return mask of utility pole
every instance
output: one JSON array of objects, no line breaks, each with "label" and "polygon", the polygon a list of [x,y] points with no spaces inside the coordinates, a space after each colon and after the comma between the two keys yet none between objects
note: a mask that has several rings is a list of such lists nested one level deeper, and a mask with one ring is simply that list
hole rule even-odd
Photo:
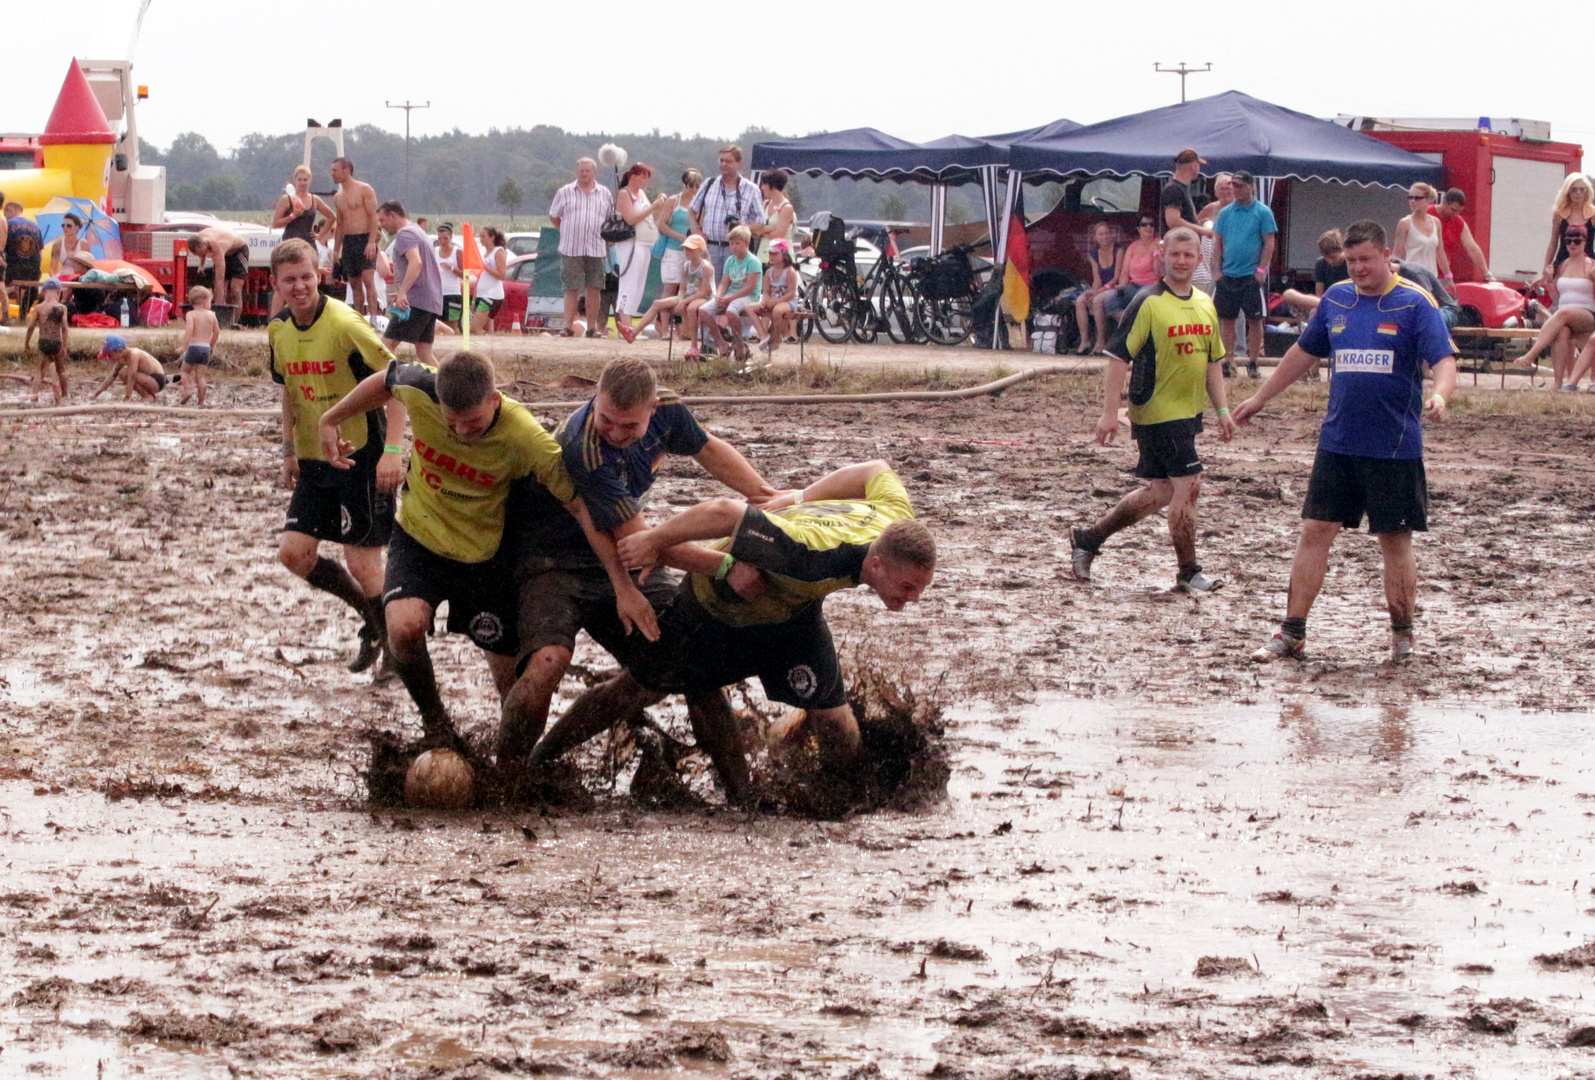
[{"label": "utility pole", "polygon": [[1212,68],[1211,61],[1201,68],[1187,67],[1183,60],[1177,67],[1164,67],[1159,63],[1155,63],[1154,68],[1156,73],[1167,73],[1180,75],[1181,81],[1181,103],[1186,103],[1186,78],[1189,74],[1210,72]]},{"label": "utility pole", "polygon": [[406,201],[410,200],[411,195],[410,182],[410,117],[412,110],[430,108],[430,100],[423,104],[414,104],[407,100],[402,104],[396,104],[389,102],[385,102],[386,107],[393,109],[403,109],[406,113],[405,152],[405,177],[404,188]]}]

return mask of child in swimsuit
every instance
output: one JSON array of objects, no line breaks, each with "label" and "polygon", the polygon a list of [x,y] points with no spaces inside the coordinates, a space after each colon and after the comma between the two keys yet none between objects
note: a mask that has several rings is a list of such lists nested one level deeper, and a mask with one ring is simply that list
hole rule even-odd
[{"label": "child in swimsuit", "polygon": [[180,374],[183,380],[183,393],[179,404],[184,405],[189,401],[191,383],[200,408],[205,405],[207,387],[206,367],[214,362],[213,349],[219,337],[219,322],[211,309],[212,291],[202,286],[196,286],[189,291],[190,310],[185,317],[184,355]]},{"label": "child in swimsuit", "polygon": [[33,333],[38,332],[39,361],[33,384],[32,401],[37,402],[49,366],[53,363],[54,372],[50,380],[55,403],[59,404],[68,397],[68,381],[64,364],[68,351],[69,326],[66,307],[62,302],[63,287],[58,280],[52,278],[41,284],[39,301],[30,309],[26,321],[27,328],[24,341],[24,352],[28,349]]},{"label": "child in swimsuit", "polygon": [[129,346],[120,335],[111,335],[105,340],[100,357],[114,360],[114,367],[97,389],[91,399],[95,399],[117,379],[122,378],[127,387],[123,401],[130,400],[135,392],[144,400],[154,401],[167,384],[181,379],[181,375],[168,377],[159,361],[143,350]]}]

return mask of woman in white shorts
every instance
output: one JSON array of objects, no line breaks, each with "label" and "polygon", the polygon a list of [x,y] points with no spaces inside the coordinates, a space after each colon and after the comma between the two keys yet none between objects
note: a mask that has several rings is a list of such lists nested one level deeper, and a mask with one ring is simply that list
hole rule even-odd
[{"label": "woman in white shorts", "polygon": [[666,297],[676,295],[681,285],[682,243],[690,233],[691,223],[689,208],[704,179],[697,169],[689,169],[682,176],[683,190],[667,200],[668,218],[662,217],[658,224],[660,239],[655,245],[654,253],[661,261],[661,296]]}]

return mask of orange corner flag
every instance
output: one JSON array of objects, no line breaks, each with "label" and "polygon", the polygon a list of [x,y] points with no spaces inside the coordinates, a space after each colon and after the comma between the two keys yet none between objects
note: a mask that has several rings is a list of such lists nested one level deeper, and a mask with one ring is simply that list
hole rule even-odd
[{"label": "orange corner flag", "polygon": [[471,270],[480,271],[484,269],[484,263],[470,223],[462,222],[462,237],[460,259],[460,266],[462,270]]}]

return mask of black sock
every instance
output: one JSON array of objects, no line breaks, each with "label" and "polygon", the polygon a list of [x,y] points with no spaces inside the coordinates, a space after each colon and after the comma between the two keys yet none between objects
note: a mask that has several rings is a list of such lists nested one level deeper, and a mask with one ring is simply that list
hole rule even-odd
[{"label": "black sock", "polygon": [[1074,530],[1073,538],[1076,546],[1094,554],[1100,553],[1100,548],[1106,537],[1101,534],[1093,527],[1079,527]]},{"label": "black sock", "polygon": [[367,613],[367,599],[362,589],[346,569],[331,559],[324,556],[318,556],[316,563],[305,579],[312,587],[325,591],[343,600],[364,617]]},{"label": "black sock", "polygon": [[1283,634],[1303,641],[1306,636],[1306,629],[1307,617],[1288,617],[1282,620],[1281,626]]},{"label": "black sock", "polygon": [[1411,620],[1398,623],[1393,617],[1391,623],[1391,629],[1393,633],[1400,634],[1412,634],[1413,626]]},{"label": "black sock", "polygon": [[363,638],[385,644],[387,636],[385,617],[385,607],[381,595],[366,597],[363,613],[365,617],[365,623],[361,632]]},{"label": "black sock", "polygon": [[393,659],[394,669],[420,711],[424,731],[430,735],[442,730],[452,732],[452,725],[442,702],[429,653],[423,645],[419,657],[412,660]]},{"label": "black sock", "polygon": [[1192,579],[1195,575],[1201,572],[1201,565],[1193,563],[1187,566],[1180,566],[1177,576],[1177,581],[1183,582],[1187,582]]}]

